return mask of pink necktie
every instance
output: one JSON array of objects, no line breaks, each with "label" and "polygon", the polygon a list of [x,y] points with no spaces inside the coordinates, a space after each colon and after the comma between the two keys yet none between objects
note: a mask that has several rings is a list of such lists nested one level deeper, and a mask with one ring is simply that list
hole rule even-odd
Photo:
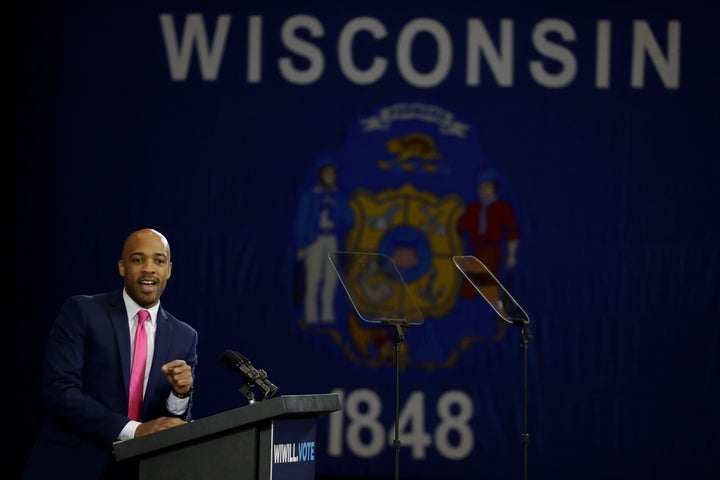
[{"label": "pink necktie", "polygon": [[145,322],[149,317],[149,312],[141,309],[138,313],[138,325],[136,331],[134,346],[134,352],[129,391],[128,417],[134,420],[140,421],[140,414],[142,405],[144,381],[147,355],[147,336],[145,328]]}]

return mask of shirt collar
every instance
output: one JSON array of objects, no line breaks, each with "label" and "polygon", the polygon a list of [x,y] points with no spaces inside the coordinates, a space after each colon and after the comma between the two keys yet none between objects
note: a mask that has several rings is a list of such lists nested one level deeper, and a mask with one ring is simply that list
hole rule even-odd
[{"label": "shirt collar", "polygon": [[134,318],[136,318],[138,312],[143,309],[147,310],[150,314],[149,320],[153,326],[156,325],[157,315],[160,306],[160,302],[149,308],[142,307],[135,302],[127,293],[123,287],[123,299],[125,304],[126,312],[128,316],[128,322],[132,322]]}]

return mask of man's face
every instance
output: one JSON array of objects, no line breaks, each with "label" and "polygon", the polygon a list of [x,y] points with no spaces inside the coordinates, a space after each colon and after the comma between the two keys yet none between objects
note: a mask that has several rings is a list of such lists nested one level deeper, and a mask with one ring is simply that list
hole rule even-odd
[{"label": "man's face", "polygon": [[118,263],[119,273],[124,279],[125,290],[132,299],[142,307],[148,308],[157,304],[166,286],[167,281],[171,274],[172,264],[170,260],[170,253],[168,243],[163,237],[152,231],[141,231],[128,238],[123,249],[122,258]]},{"label": "man's face", "polygon": [[322,168],[320,172],[320,176],[322,185],[326,187],[331,187],[335,185],[337,179],[335,166],[331,165],[327,165]]},{"label": "man's face", "polygon": [[487,198],[492,196],[495,192],[495,183],[491,181],[484,181],[479,184],[478,189],[479,196],[482,198]]}]

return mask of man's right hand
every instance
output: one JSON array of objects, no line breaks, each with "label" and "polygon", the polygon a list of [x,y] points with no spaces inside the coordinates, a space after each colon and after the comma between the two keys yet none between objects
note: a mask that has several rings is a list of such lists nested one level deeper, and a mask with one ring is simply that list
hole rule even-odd
[{"label": "man's right hand", "polygon": [[159,417],[159,418],[146,422],[140,424],[135,431],[135,438],[160,431],[187,423],[186,421],[175,417]]}]

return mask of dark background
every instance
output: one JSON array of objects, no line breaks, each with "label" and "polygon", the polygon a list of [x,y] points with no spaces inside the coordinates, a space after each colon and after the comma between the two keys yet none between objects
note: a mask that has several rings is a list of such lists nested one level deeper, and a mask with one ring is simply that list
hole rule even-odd
[{"label": "dark background", "polygon": [[[13,2],[5,18],[9,32],[6,136],[9,148],[5,204],[9,206],[7,299],[4,398],[9,476],[18,476],[44,414],[37,388],[45,336],[64,297],[120,288],[115,265],[126,234],[149,225],[163,232],[172,244],[174,270],[162,305],[200,331],[197,417],[242,406],[238,378],[219,364],[220,354],[229,347],[240,351],[269,373],[283,395],[369,388],[383,397],[386,433],[392,423],[393,369],[355,365],[326,339],[301,332],[294,321],[292,248],[294,209],[314,154],[345,144],[350,126],[382,106],[408,100],[440,104],[473,126],[484,154],[508,177],[523,229],[520,272],[513,292],[531,316],[534,338],[530,344],[530,475],[535,478],[711,478],[718,419],[720,257],[718,215],[718,68],[714,16],[699,2],[609,2],[579,6],[521,0],[510,2],[267,2],[251,6],[240,2]],[[424,391],[428,418],[434,413],[432,405],[443,392],[460,388],[474,400],[475,449],[469,457],[453,462],[432,451],[423,461],[402,450],[402,478],[509,478],[520,473],[520,355],[514,330],[504,342],[475,351],[447,370],[407,372],[402,393]],[[220,75],[215,82],[202,81],[195,63],[182,83],[169,79],[158,15],[203,13],[208,22],[222,12],[234,16]],[[455,47],[452,71],[442,84],[425,90],[403,80],[392,60],[399,29],[417,17],[435,18],[451,32]],[[465,83],[464,35],[468,18],[482,18],[494,35],[501,18],[515,22],[515,72],[513,86],[499,86],[485,66],[480,87]],[[392,62],[386,75],[373,85],[355,85],[341,75],[335,54],[338,33],[346,21],[366,14],[381,20],[389,37],[373,47]],[[634,19],[646,19],[662,47],[668,21],[681,22],[681,76],[679,89],[667,89],[649,67],[644,88],[630,88],[630,33]],[[549,89],[532,80],[526,64],[540,56],[531,46],[531,27],[544,18],[560,18],[572,24],[578,34],[570,45],[578,60],[578,76],[565,88]],[[278,37],[284,19],[300,13],[316,16],[325,26],[325,36],[312,40],[325,52],[326,68],[320,81],[294,86],[279,75],[274,61],[288,54]],[[392,477],[391,445],[372,458],[362,458],[345,448],[339,457],[326,454],[326,419],[319,424],[317,474],[325,478]],[[593,85],[595,23],[602,18],[613,22],[612,87],[602,91]],[[251,14],[264,17],[263,81],[251,85],[244,79],[246,20]],[[372,190],[370,174],[352,180]]]}]

